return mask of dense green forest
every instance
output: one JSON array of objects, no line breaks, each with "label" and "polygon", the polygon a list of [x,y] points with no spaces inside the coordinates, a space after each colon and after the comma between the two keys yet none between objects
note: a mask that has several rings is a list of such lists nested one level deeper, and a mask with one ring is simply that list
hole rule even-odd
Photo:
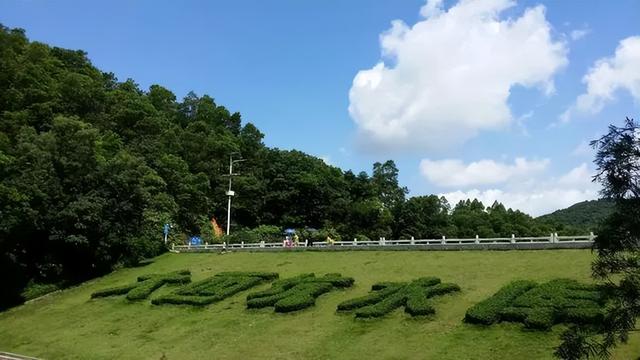
[{"label": "dense green forest", "polygon": [[239,152],[246,161],[238,165],[242,175],[234,179],[233,236],[224,241],[257,241],[259,236],[276,234],[285,227],[319,230],[315,234],[346,238],[476,236],[545,235],[553,231],[576,232],[583,230],[538,220],[497,203],[487,207],[477,201],[464,201],[452,207],[445,199],[433,195],[407,198],[408,190],[398,185],[398,170],[392,160],[373,164],[372,173],[344,171],[299,151],[287,151],[264,146],[262,132],[236,112],[232,113],[209,96],[190,93],[179,101],[171,91],[156,84],[142,90],[133,80],[119,81],[114,75],[94,68],[83,51],[68,50],[28,41],[23,30],[0,27],[0,248],[3,296],[0,307],[21,301],[21,291],[39,284],[71,284],[111,271],[115,266],[130,265],[166,250],[162,240],[162,224],[172,223],[171,242],[179,242],[191,235],[211,236],[210,220],[213,216],[222,224],[226,224],[226,169],[229,154]]}]

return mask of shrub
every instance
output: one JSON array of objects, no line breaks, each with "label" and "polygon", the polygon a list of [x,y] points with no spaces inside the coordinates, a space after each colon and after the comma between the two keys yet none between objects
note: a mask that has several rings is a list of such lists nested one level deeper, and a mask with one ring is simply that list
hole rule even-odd
[{"label": "shrub", "polygon": [[321,295],[330,291],[334,288],[330,282],[311,282],[309,283],[304,283],[295,287],[290,290],[292,292],[287,296],[283,297],[274,304],[274,310],[277,312],[290,312],[300,310],[315,305],[315,299]]},{"label": "shrub", "polygon": [[337,309],[339,311],[348,311],[363,307],[377,303],[381,301],[385,298],[398,291],[403,287],[402,283],[385,283],[384,287],[382,287],[382,284],[374,284],[372,287],[372,293],[369,294],[362,297],[351,299],[338,304]]},{"label": "shrub", "polygon": [[530,308],[514,307],[506,307],[499,311],[499,317],[501,321],[516,322],[523,322],[528,317],[531,310]]},{"label": "shrub", "polygon": [[357,309],[355,313],[356,318],[362,318],[381,317],[393,311],[399,307],[403,306],[406,302],[406,295],[403,288],[382,299],[382,300],[374,304]]},{"label": "shrub", "polygon": [[433,314],[435,313],[435,310],[428,300],[426,296],[408,296],[406,301],[405,308],[405,312],[409,313],[412,316],[421,316]]},{"label": "shrub", "polygon": [[315,299],[321,295],[335,288],[351,287],[354,282],[354,278],[342,277],[341,274],[333,273],[318,278],[313,274],[303,274],[296,277],[277,281],[273,283],[271,288],[267,290],[247,295],[247,308],[262,308],[272,306],[276,312],[288,312],[300,310],[315,305]]},{"label": "shrub", "polygon": [[456,284],[450,283],[440,283],[433,286],[427,288],[425,292],[425,297],[430,298],[436,296],[443,295],[448,293],[460,291],[460,287]]},{"label": "shrub", "polygon": [[354,236],[357,241],[371,241],[371,240],[367,235],[363,234],[357,234]]},{"label": "shrub", "polygon": [[121,286],[97,291],[91,294],[91,298],[103,297],[121,295],[126,295],[127,300],[138,300],[145,299],[155,290],[166,284],[185,284],[191,281],[189,270],[180,270],[165,274],[151,274],[139,276],[136,283]]},{"label": "shrub", "polygon": [[536,282],[522,280],[512,282],[501,289],[489,298],[475,305],[468,309],[465,315],[465,321],[471,323],[489,325],[494,323],[500,320],[499,314],[502,309],[511,305],[516,298],[536,286]]},{"label": "shrub", "polygon": [[281,228],[277,226],[271,225],[261,225],[251,230],[251,231],[255,236],[258,242],[263,241],[267,243],[272,242],[277,242],[282,241],[283,237],[283,233]]},{"label": "shrub", "polygon": [[[467,311],[466,321],[487,324],[499,321],[523,322],[526,328],[542,330],[548,330],[555,324],[561,322],[580,324],[596,324],[602,321],[603,317],[602,308],[606,299],[601,289],[593,285],[579,283],[575,280],[565,279],[555,279],[539,285],[530,286],[534,283],[519,282],[517,286],[513,283],[506,286],[492,297],[476,305]],[[496,300],[497,295],[501,295],[500,299]]]},{"label": "shrub", "polygon": [[432,297],[460,290],[459,286],[455,284],[442,284],[439,278],[432,277],[418,278],[410,283],[398,283],[386,282],[374,284],[369,294],[358,298],[348,300],[338,304],[337,311],[350,311],[355,310],[355,314],[356,318],[362,318],[381,317],[393,311],[399,307],[404,306],[406,312],[412,316],[427,315],[435,313],[435,310],[428,299]]},{"label": "shrub", "polygon": [[290,289],[304,279],[316,276],[312,273],[308,273],[306,274],[302,274],[295,277],[279,280],[273,283],[271,288],[263,291],[251,293],[247,295],[247,301],[255,298],[266,298],[274,295],[279,294],[286,290]]},{"label": "shrub", "polygon": [[137,281],[140,282],[156,277],[160,276],[164,278],[169,282],[175,282],[180,283],[184,280],[184,276],[190,276],[191,272],[188,270],[180,270],[165,274],[152,274],[142,275],[137,278]]},{"label": "shrub", "polygon": [[41,284],[30,282],[25,289],[21,292],[20,296],[26,301],[34,299],[55,291],[60,290],[61,286],[57,284]]},{"label": "shrub", "polygon": [[598,324],[602,322],[604,318],[604,313],[602,308],[593,308],[585,307],[583,308],[569,308],[564,310],[560,315],[560,320],[565,323],[584,324]]},{"label": "shrub", "polygon": [[[453,292],[460,291],[460,287],[456,284],[448,283],[440,283],[440,279],[434,278],[424,278],[416,281],[409,286],[407,299],[404,311],[414,316],[435,314],[435,310],[428,299],[437,296]],[[426,289],[421,286],[427,286]]]},{"label": "shrub", "polygon": [[239,292],[255,286],[265,281],[269,281],[278,277],[278,273],[256,272],[224,272],[181,288],[170,293],[152,300],[152,304],[158,305],[163,304],[178,304],[198,306],[204,306],[224,299],[234,295]]},{"label": "shrub", "polygon": [[527,328],[541,330],[548,330],[552,327],[555,322],[555,318],[554,316],[555,310],[552,308],[539,307],[537,308],[532,308],[524,321],[524,323]]},{"label": "shrub", "polygon": [[566,279],[556,279],[540,285],[528,291],[517,298],[514,302],[514,306],[527,307],[550,307],[558,309],[570,307],[598,307],[598,302],[602,300],[598,290],[588,290],[582,285],[575,281]]}]

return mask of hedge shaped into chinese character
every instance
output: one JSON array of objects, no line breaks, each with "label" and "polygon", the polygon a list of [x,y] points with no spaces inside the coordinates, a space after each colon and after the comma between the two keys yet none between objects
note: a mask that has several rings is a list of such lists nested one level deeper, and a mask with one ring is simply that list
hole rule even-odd
[{"label": "hedge shaped into chinese character", "polygon": [[127,300],[140,300],[148,298],[151,293],[166,284],[186,284],[191,281],[190,270],[181,270],[165,274],[151,274],[138,277],[136,283],[100,290],[91,294],[91,298],[110,297],[108,296],[126,295]]},{"label": "hedge shaped into chinese character", "polygon": [[502,321],[521,322],[529,329],[548,330],[556,323],[596,324],[602,320],[603,316],[602,308],[606,300],[603,294],[596,286],[583,284],[567,279],[556,279],[539,285],[531,281],[515,281],[504,287],[491,297],[475,305],[466,311],[465,322],[488,325]]},{"label": "hedge shaped into chinese character", "polygon": [[433,314],[435,311],[429,299],[436,296],[454,292],[461,291],[458,285],[450,283],[441,283],[441,279],[434,277],[423,277],[415,280],[409,283],[403,282],[389,282],[373,284],[370,294],[343,302],[338,305],[337,310],[341,312],[355,311],[356,318],[366,318],[381,317],[391,312],[400,307],[404,307],[406,312],[412,316],[420,316]]},{"label": "hedge shaped into chinese character", "polygon": [[300,310],[315,305],[315,301],[317,297],[336,288],[346,288],[352,286],[354,282],[354,278],[344,277],[340,274],[335,273],[327,274],[321,277],[316,277],[314,273],[309,273],[290,278],[280,280],[273,283],[271,288],[264,291],[249,294],[247,297],[247,308],[255,308],[274,307],[275,312],[290,312]]},{"label": "hedge shaped into chinese character", "polygon": [[241,291],[246,290],[264,282],[273,280],[279,277],[277,273],[261,272],[224,272],[200,281],[199,281],[178,289],[168,294],[159,297],[152,300],[152,304],[158,305],[163,304],[191,305],[196,306],[204,306],[227,298]]}]

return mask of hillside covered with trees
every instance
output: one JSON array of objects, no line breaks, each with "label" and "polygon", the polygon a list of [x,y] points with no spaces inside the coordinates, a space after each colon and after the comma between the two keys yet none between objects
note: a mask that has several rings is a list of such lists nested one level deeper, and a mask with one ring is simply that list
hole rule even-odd
[{"label": "hillside covered with trees", "polygon": [[539,220],[552,223],[559,223],[582,228],[588,231],[594,231],[601,222],[614,212],[614,202],[606,199],[599,199],[597,200],[585,201],[577,203],[565,209],[561,209],[549,214],[544,215],[537,218]]},{"label": "hillside covered with trees", "polygon": [[63,49],[28,40],[23,30],[0,27],[0,248],[3,295],[0,308],[21,301],[21,291],[37,284],[71,284],[106,273],[116,266],[136,264],[139,260],[163,252],[162,224],[173,224],[171,241],[178,242],[191,235],[210,234],[210,220],[213,216],[222,224],[226,223],[226,173],[229,154],[239,152],[246,161],[239,165],[242,176],[234,178],[233,236],[225,241],[252,241],[259,234],[276,234],[285,227],[319,230],[316,234],[347,238],[473,236],[546,235],[553,231],[573,231],[569,228],[537,220],[497,203],[488,207],[473,199],[452,206],[443,198],[432,195],[407,198],[407,189],[398,185],[398,170],[393,161],[375,162],[371,173],[344,171],[306,153],[266,147],[260,130],[207,95],[189,94],[182,99],[158,84],[142,90],[133,80],[121,80],[92,66],[84,51]]}]

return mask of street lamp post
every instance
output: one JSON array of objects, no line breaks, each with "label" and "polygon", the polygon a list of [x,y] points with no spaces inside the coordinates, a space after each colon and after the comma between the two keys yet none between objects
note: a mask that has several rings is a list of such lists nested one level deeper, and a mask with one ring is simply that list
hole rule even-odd
[{"label": "street lamp post", "polygon": [[230,232],[231,214],[231,205],[232,197],[236,194],[232,189],[232,176],[238,176],[239,174],[233,172],[233,164],[241,162],[246,160],[244,159],[233,159],[234,155],[239,155],[239,153],[235,152],[230,154],[229,159],[229,175],[225,175],[229,177],[229,182],[228,191],[225,193],[228,197],[227,221],[226,233],[228,236]]}]

